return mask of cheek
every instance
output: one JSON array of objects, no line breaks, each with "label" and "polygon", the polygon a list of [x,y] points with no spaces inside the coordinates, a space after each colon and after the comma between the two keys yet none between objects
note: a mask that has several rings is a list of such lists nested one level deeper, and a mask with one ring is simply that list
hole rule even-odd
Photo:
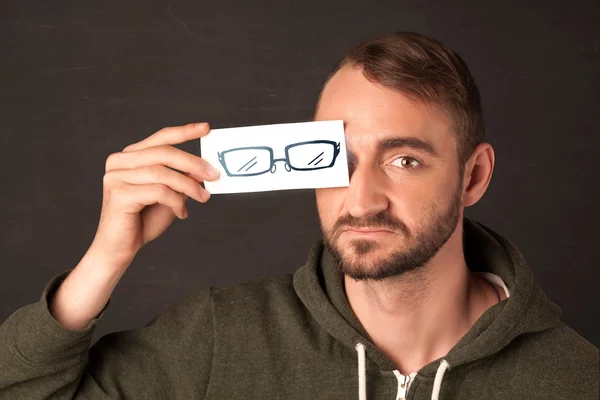
[{"label": "cheek", "polygon": [[432,194],[430,184],[425,179],[414,176],[397,178],[393,176],[388,179],[385,189],[385,193],[390,200],[391,206],[400,212],[413,212],[419,209],[423,203],[428,203]]},{"label": "cheek", "polygon": [[417,228],[425,222],[429,220],[430,215],[439,207],[440,201],[444,201],[440,197],[440,191],[446,190],[444,186],[440,187],[440,183],[431,177],[412,177],[394,181],[390,179],[389,185],[387,189],[387,193],[389,201],[389,211],[409,227],[413,229]]},{"label": "cheek", "polygon": [[450,207],[450,203],[454,201],[455,192],[457,188],[454,186],[458,183],[454,177],[446,176],[442,179],[438,180],[430,185],[421,189],[419,193],[414,193],[419,198],[412,198],[411,201],[413,205],[412,209],[419,224],[424,224],[441,215]]},{"label": "cheek", "polygon": [[343,207],[345,188],[325,188],[323,189],[316,189],[316,199],[317,207],[322,223],[327,226],[333,223],[340,215],[339,215]]}]

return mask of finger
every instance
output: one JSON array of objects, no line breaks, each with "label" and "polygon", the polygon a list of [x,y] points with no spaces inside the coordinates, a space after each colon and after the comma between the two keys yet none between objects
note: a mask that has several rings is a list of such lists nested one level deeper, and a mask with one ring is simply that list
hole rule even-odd
[{"label": "finger", "polygon": [[151,147],[157,146],[178,144],[204,136],[210,131],[209,123],[203,122],[201,123],[195,123],[174,127],[167,127],[162,129],[141,141],[128,146],[122,152],[129,152]]},{"label": "finger", "polygon": [[200,177],[198,176],[188,172],[184,172],[184,174],[188,176],[202,184],[205,181]]},{"label": "finger", "polygon": [[136,185],[158,184],[162,184],[179,193],[183,194],[203,203],[207,201],[210,197],[208,191],[201,186],[199,182],[183,174],[160,165],[147,166],[134,169],[113,170],[107,173],[104,178],[107,189],[118,186],[123,182]]},{"label": "finger", "polygon": [[185,219],[187,214],[185,201],[181,195],[165,185],[159,184],[135,185],[124,183],[121,185],[111,189],[111,203],[115,204],[117,208],[130,213],[138,213],[147,206],[155,204],[161,204],[171,209],[175,215],[181,219]]},{"label": "finger", "polygon": [[182,172],[191,174],[203,180],[213,180],[217,179],[219,175],[219,171],[202,158],[171,146],[164,146],[152,147],[139,150],[134,152],[118,153],[111,154],[108,158],[106,164],[106,172],[114,170],[131,169],[155,165],[164,165]]}]

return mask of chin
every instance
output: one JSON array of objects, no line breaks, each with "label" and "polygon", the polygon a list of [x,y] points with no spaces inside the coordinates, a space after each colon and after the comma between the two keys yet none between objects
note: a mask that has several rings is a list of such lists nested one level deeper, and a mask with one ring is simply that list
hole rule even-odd
[{"label": "chin", "polygon": [[382,281],[389,278],[398,277],[424,266],[434,252],[422,252],[404,248],[408,244],[404,243],[401,249],[397,240],[393,240],[391,244],[388,240],[359,239],[343,240],[338,239],[334,242],[326,241],[327,246],[337,262],[341,272],[352,279],[359,281]]},{"label": "chin", "polygon": [[352,277],[361,277],[362,280],[366,276],[377,276],[383,271],[397,249],[389,248],[380,242],[371,240],[353,240],[335,247],[340,250],[338,256],[344,273]]},{"label": "chin", "polygon": [[349,259],[344,259],[340,265],[343,266],[342,271],[347,275],[351,277],[362,276],[362,280],[366,275],[370,276],[377,275],[381,273],[382,265],[383,264],[380,259],[363,260]]}]

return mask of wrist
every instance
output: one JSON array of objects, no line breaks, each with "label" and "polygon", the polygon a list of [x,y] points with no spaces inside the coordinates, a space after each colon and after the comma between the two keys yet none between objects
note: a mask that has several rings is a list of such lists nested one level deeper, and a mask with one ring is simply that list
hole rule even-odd
[{"label": "wrist", "polygon": [[93,319],[103,310],[122,275],[124,270],[107,266],[105,258],[99,253],[89,251],[82,259],[75,269],[66,277],[50,301],[50,312],[57,321],[68,329],[77,330],[86,328]]}]

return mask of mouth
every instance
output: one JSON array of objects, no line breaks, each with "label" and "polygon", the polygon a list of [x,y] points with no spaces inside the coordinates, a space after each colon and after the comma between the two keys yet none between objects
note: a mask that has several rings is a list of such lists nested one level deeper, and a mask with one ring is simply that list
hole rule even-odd
[{"label": "mouth", "polygon": [[355,235],[364,235],[368,236],[379,235],[393,234],[395,232],[386,228],[374,227],[361,228],[353,227],[347,227],[342,229],[342,233],[347,233]]}]

